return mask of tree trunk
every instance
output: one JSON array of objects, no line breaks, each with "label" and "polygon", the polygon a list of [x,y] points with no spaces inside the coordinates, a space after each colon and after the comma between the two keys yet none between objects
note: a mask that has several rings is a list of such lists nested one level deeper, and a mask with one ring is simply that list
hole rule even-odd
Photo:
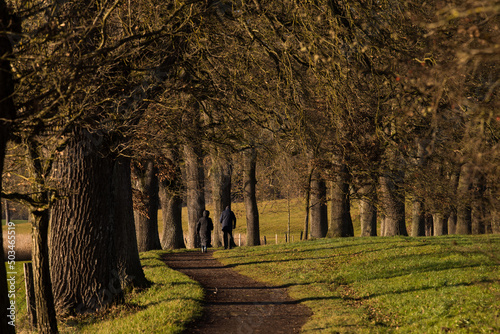
[{"label": "tree trunk", "polygon": [[132,174],[134,194],[134,217],[138,251],[140,252],[161,249],[161,245],[159,237],[158,226],[158,208],[159,206],[157,169],[152,161],[148,161],[144,163],[133,163]]},{"label": "tree trunk", "polygon": [[492,233],[496,234],[500,234],[500,212],[498,211],[493,211],[492,214]]},{"label": "tree trunk", "polygon": [[350,210],[350,191],[349,186],[350,176],[346,165],[337,158],[335,162],[338,170],[334,180],[331,185],[331,214],[330,225],[328,231],[328,235],[331,237],[347,237],[354,236],[354,230]]},{"label": "tree trunk", "polygon": [[6,223],[10,222],[10,213],[9,202],[6,200],[4,200],[4,204],[5,208],[4,209],[5,215],[5,219]]},{"label": "tree trunk", "polygon": [[203,212],[205,209],[204,184],[204,170],[202,150],[200,146],[189,143],[184,146],[184,152],[187,198],[188,224],[188,228],[187,247],[191,249],[198,248],[199,244],[196,228],[197,221],[202,217]]},{"label": "tree trunk", "polygon": [[260,245],[259,221],[259,217],[256,194],[256,168],[257,154],[255,148],[252,147],[243,152],[243,188],[244,186],[243,192],[246,211],[247,233],[247,246],[251,246]]},{"label": "tree trunk", "polygon": [[[451,205],[449,209],[449,214],[447,222],[447,226],[448,234],[452,235],[456,234],[457,222],[457,208],[455,205]],[[459,175],[459,169],[455,167],[455,170],[451,173],[449,181],[453,193],[456,193],[458,189]]]},{"label": "tree trunk", "polygon": [[327,235],[328,229],[328,208],[326,202],[327,193],[326,184],[324,180],[320,180],[315,177],[311,183],[311,193],[310,214],[310,218],[311,236],[315,238],[323,238]]},{"label": "tree trunk", "polygon": [[360,187],[359,192],[361,197],[359,203],[360,220],[361,230],[361,237],[370,236],[377,236],[377,210],[375,204],[376,193],[375,188],[372,184],[365,184]]},{"label": "tree trunk", "polygon": [[[6,32],[10,30],[9,23],[12,22],[5,1],[0,1],[0,24],[2,28],[2,33],[0,33],[0,53],[2,56],[0,59],[0,192],[2,188],[2,174],[5,155],[6,144],[11,132],[11,123],[8,121],[15,118],[16,110],[12,98],[14,87],[9,59],[12,51],[12,47]],[[7,274],[6,265],[0,265],[0,332],[7,334],[15,333],[14,320],[10,318],[11,315],[9,293],[7,282]],[[3,242],[2,232],[0,235],[0,259],[4,259]],[[0,211],[1,209],[1,200],[0,202]]]},{"label": "tree trunk", "polygon": [[472,234],[478,235],[479,234],[485,234],[487,229],[486,225],[487,207],[485,194],[486,192],[486,179],[484,175],[477,166],[474,170],[472,177],[472,187],[471,191],[472,195],[471,208],[471,222]]},{"label": "tree trunk", "polygon": [[452,235],[456,234],[457,220],[457,215],[455,207],[450,210],[450,214],[447,221],[448,230],[448,234],[451,235]]},{"label": "tree trunk", "polygon": [[414,237],[425,236],[426,234],[425,228],[426,218],[426,214],[424,208],[423,201],[416,199],[413,200],[412,215],[412,223],[411,236]]},{"label": "tree trunk", "polygon": [[433,236],[434,226],[433,216],[429,214],[425,214],[425,236]]},{"label": "tree trunk", "polygon": [[50,274],[48,239],[48,233],[50,218],[50,213],[48,209],[40,210],[31,209],[30,212],[30,218],[29,220],[32,224],[32,261],[35,299],[37,319],[37,328],[40,333],[58,333],[57,321],[54,302],[54,297],[52,291],[52,284]]},{"label": "tree trunk", "polygon": [[162,249],[178,249],[185,248],[184,235],[182,225],[182,191],[182,176],[179,164],[178,150],[176,149],[170,151],[165,159],[159,175],[160,189],[159,193],[162,212],[163,228],[161,241]]},{"label": "tree trunk", "polygon": [[131,170],[130,159],[126,158],[117,158],[114,163],[112,183],[113,207],[114,237],[115,254],[117,263],[117,275],[123,288],[131,285],[137,287],[144,287],[148,286],[148,282],[144,274],[140,260],[137,244],[134,219],[131,177]]},{"label": "tree trunk", "polygon": [[447,226],[448,217],[442,213],[437,213],[433,215],[434,228],[434,232],[433,235],[438,236],[447,235],[448,233],[448,224]]},{"label": "tree trunk", "polygon": [[221,224],[218,223],[223,210],[231,204],[231,199],[232,167],[227,158],[219,156],[221,154],[214,149],[212,151],[212,167],[211,171],[212,179],[212,199],[214,207],[214,229],[212,237],[212,243],[214,247],[218,247],[222,245],[222,235]]},{"label": "tree trunk", "polygon": [[304,231],[303,236],[304,240],[308,240],[309,234],[309,224],[310,204],[311,190],[312,178],[315,168],[312,162],[309,162],[308,175],[306,183],[305,198],[305,212]]},{"label": "tree trunk", "polygon": [[107,150],[94,145],[101,142],[85,130],[77,130],[74,134],[59,158],[54,170],[54,179],[58,185],[64,198],[56,203],[52,210],[50,240],[51,277],[57,313],[61,315],[89,312],[93,312],[108,305],[120,296],[119,281],[111,274],[116,270],[114,254],[112,212],[112,194],[111,189],[112,167],[112,159],[103,155]]},{"label": "tree trunk", "polygon": [[406,236],[408,235],[405,222],[405,210],[404,195],[402,189],[397,185],[402,182],[402,175],[397,175],[400,173],[389,172],[389,173],[380,177],[380,196],[379,196],[385,219],[385,231],[384,236],[392,236],[401,235]]},{"label": "tree trunk", "polygon": [[462,166],[458,183],[457,191],[458,195],[457,215],[456,234],[472,234],[471,199],[472,175],[472,167],[469,163]]},{"label": "tree trunk", "polygon": [[178,249],[185,248],[185,246],[182,224],[182,199],[179,194],[179,193],[172,189],[168,183],[164,181],[160,183],[160,198],[163,223],[162,240],[161,238],[162,249]]}]

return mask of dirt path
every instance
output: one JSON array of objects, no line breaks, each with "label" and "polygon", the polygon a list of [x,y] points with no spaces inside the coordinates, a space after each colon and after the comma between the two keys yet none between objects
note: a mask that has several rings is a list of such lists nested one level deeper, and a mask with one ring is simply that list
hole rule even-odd
[{"label": "dirt path", "polygon": [[226,267],[212,257],[213,250],[203,254],[195,251],[167,254],[164,259],[168,266],[185,274],[197,281],[203,286],[206,292],[203,318],[196,321],[185,333],[215,333],[219,334],[248,333],[298,333],[303,325],[311,314],[308,308],[293,301],[288,296],[285,288],[266,286],[238,273],[230,268]]}]

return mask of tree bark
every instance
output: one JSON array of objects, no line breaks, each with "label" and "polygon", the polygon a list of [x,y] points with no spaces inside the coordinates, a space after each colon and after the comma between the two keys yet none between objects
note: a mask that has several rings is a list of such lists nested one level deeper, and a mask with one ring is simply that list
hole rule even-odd
[{"label": "tree bark", "polygon": [[114,238],[115,254],[117,265],[117,275],[120,281],[122,289],[131,285],[137,287],[144,287],[148,286],[148,282],[144,274],[141,264],[138,250],[135,230],[132,193],[130,159],[126,158],[117,158],[114,163],[112,183],[113,207]]},{"label": "tree bark", "polygon": [[359,207],[360,215],[361,237],[370,236],[377,236],[377,210],[375,204],[376,193],[375,188],[372,184],[365,184],[360,187],[358,192],[360,195]]},{"label": "tree bark", "polygon": [[448,223],[447,225],[448,218],[445,214],[441,213],[437,213],[433,215],[434,228],[434,232],[433,235],[438,236],[447,235],[448,233]]},{"label": "tree bark", "polygon": [[350,210],[350,176],[346,165],[338,158],[334,161],[338,170],[334,180],[331,185],[331,212],[330,225],[328,231],[328,235],[331,237],[345,237],[354,236],[354,230]]},{"label": "tree bark", "polygon": [[[472,180],[472,187],[471,191],[472,195],[471,208],[471,224],[472,234],[478,235],[479,234],[485,234],[487,229],[487,225],[486,218],[488,214],[485,194],[486,192],[486,178],[481,171],[479,167],[475,167],[473,171]],[[491,219],[488,220],[491,222]]]},{"label": "tree bark", "polygon": [[311,236],[315,238],[323,238],[327,235],[328,229],[328,208],[326,202],[327,193],[326,184],[324,180],[318,179],[316,176],[311,182],[311,189],[310,218]]},{"label": "tree bark", "polygon": [[37,328],[40,333],[58,333],[57,321],[54,302],[54,297],[52,291],[52,284],[50,274],[48,239],[48,234],[50,218],[50,213],[48,209],[42,210],[31,210],[29,220],[32,224],[32,261],[34,285],[35,298],[37,321]]},{"label": "tree bark", "polygon": [[456,234],[472,234],[472,219],[471,215],[472,211],[471,206],[471,198],[472,176],[472,167],[469,163],[462,166],[459,177],[457,190],[458,196],[457,215]]},{"label": "tree bark", "polygon": [[256,193],[256,168],[257,154],[256,149],[252,147],[243,152],[243,192],[246,211],[247,235],[247,246],[251,246],[260,245],[259,218]]},{"label": "tree bark", "polygon": [[412,210],[412,223],[411,236],[414,237],[425,236],[426,234],[425,228],[426,220],[426,214],[424,209],[424,205],[422,201],[418,199],[414,199],[412,205],[413,203]]},{"label": "tree bark", "polygon": [[308,168],[308,174],[306,182],[305,197],[305,212],[304,231],[303,236],[304,240],[308,240],[309,236],[309,227],[310,205],[311,189],[312,179],[315,168],[312,162],[310,160]]},{"label": "tree bark", "polygon": [[457,215],[455,207],[450,210],[450,214],[447,221],[448,230],[448,234],[451,235],[452,235],[456,234],[457,220]]},{"label": "tree bark", "polygon": [[387,174],[380,177],[380,196],[379,196],[385,219],[385,229],[384,236],[392,236],[401,235],[406,236],[408,235],[405,222],[405,210],[404,195],[401,188],[397,185],[402,181],[402,175],[397,175],[400,173],[388,172]]},{"label": "tree bark", "polygon": [[221,224],[218,223],[220,217],[224,209],[231,204],[232,165],[226,157],[221,157],[220,153],[214,148],[211,153],[212,159],[212,166],[211,170],[212,182],[212,199],[214,207],[214,212],[213,219],[215,220],[212,238],[212,243],[214,247],[218,247],[222,245],[222,235]]},{"label": "tree bark", "polygon": [[196,226],[197,222],[202,215],[205,208],[204,185],[204,172],[203,157],[201,147],[192,143],[184,144],[185,175],[186,179],[187,205],[188,217],[188,228],[187,247],[191,249],[198,248],[199,246],[199,241],[197,235]]},{"label": "tree bark", "polygon": [[160,189],[159,193],[162,212],[163,228],[161,241],[162,249],[176,249],[185,248],[184,235],[182,225],[182,187],[181,180],[182,176],[178,162],[178,155],[176,151],[171,151],[164,163],[164,169],[160,171]]},{"label": "tree bark", "polygon": [[[2,56],[0,59],[0,192],[2,188],[2,176],[6,145],[11,132],[11,123],[8,121],[15,119],[16,110],[12,98],[14,87],[12,77],[11,66],[9,61],[12,50],[12,47],[6,32],[10,30],[9,24],[12,22],[5,1],[0,1],[0,24],[1,28],[0,39],[0,52]],[[10,308],[9,290],[7,283],[7,275],[6,266],[2,264],[0,267],[0,332],[7,334],[15,333],[15,327],[8,323],[12,320],[8,317],[11,315]],[[2,232],[0,235],[0,259],[4,259],[3,242]],[[0,202],[0,211],[1,209],[1,200]]]},{"label": "tree bark", "polygon": [[50,240],[51,277],[57,313],[61,315],[93,312],[108,305],[121,296],[120,281],[111,274],[116,270],[113,239],[112,204],[111,180],[112,176],[112,159],[102,155],[108,150],[99,145],[102,141],[96,140],[94,136],[85,130],[81,129],[75,131],[54,168],[54,180],[62,191],[64,198],[56,203],[52,210]]},{"label": "tree bark", "polygon": [[159,205],[157,169],[152,161],[148,161],[143,163],[133,163],[132,174],[134,194],[134,217],[138,251],[140,252],[161,249],[161,245],[159,237],[158,226],[158,209]]},{"label": "tree bark", "polygon": [[10,213],[9,202],[6,200],[4,200],[4,204],[5,208],[4,209],[5,215],[5,219],[6,223],[10,222]]}]

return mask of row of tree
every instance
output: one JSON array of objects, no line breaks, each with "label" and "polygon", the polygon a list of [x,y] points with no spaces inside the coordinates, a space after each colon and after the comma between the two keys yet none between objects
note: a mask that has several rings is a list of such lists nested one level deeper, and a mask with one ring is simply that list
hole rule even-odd
[{"label": "row of tree", "polygon": [[[499,232],[500,120],[498,92],[499,4],[497,0],[414,1],[284,0],[221,1],[209,0],[171,1],[99,0],[88,1],[0,0],[0,86],[0,166],[5,164],[3,197],[23,202],[29,208],[33,234],[33,260],[38,328],[41,333],[57,333],[56,315],[93,312],[121,299],[124,286],[147,286],[137,252],[150,249],[196,247],[195,224],[205,207],[205,191],[209,187],[216,217],[231,201],[231,189],[239,188],[245,204],[249,245],[259,245],[259,220],[256,191],[257,180],[270,180],[267,189],[285,198],[300,194],[305,198],[304,237],[353,236],[350,200],[359,199],[362,235],[407,235],[405,203],[411,203],[411,235],[425,235],[432,218],[433,234]],[[14,332],[7,322],[6,271],[0,266],[2,333]],[[181,223],[181,206],[187,204],[189,224],[185,239]],[[165,230],[158,236],[157,215],[160,202]],[[220,231],[215,231],[213,244],[220,244]],[[328,222],[326,202],[330,201],[332,214]],[[376,232],[377,220],[382,221],[382,231]]]}]

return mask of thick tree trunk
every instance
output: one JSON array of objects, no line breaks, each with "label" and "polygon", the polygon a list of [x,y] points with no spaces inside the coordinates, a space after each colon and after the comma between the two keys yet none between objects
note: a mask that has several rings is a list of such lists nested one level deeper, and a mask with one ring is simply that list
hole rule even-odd
[{"label": "thick tree trunk", "polygon": [[328,235],[331,237],[347,237],[354,236],[354,230],[350,210],[350,176],[346,165],[337,158],[334,162],[338,169],[335,179],[331,184],[331,212],[330,225],[328,231]]},{"label": "thick tree trunk", "polygon": [[471,215],[472,211],[471,206],[471,198],[472,176],[472,167],[469,163],[462,166],[458,183],[457,191],[458,195],[457,215],[456,234],[472,234],[472,219]]},{"label": "thick tree trunk", "polygon": [[182,224],[182,194],[183,190],[182,185],[182,174],[179,165],[179,158],[177,149],[170,151],[165,159],[163,164],[160,168],[160,178],[159,176],[160,188],[159,193],[162,212],[163,228],[161,241],[162,249],[176,249],[185,248],[185,246]]},{"label": "thick tree trunk", "polygon": [[314,178],[311,183],[310,218],[311,236],[315,238],[323,238],[327,235],[328,229],[328,219],[327,194],[326,182],[315,177]]},{"label": "thick tree trunk", "polygon": [[360,187],[358,192],[360,195],[359,208],[361,231],[361,237],[370,236],[377,236],[377,210],[375,204],[376,192],[375,187],[371,184],[365,184]]},{"label": "thick tree trunk", "polygon": [[54,179],[65,197],[54,205],[51,217],[50,245],[51,277],[57,313],[61,315],[96,311],[110,304],[119,296],[121,291],[119,281],[111,274],[116,270],[114,252],[113,236],[111,179],[112,175],[112,159],[103,156],[94,144],[101,142],[84,130],[78,130],[74,134],[60,157],[54,169]]},{"label": "thick tree trunk", "polygon": [[447,225],[448,218],[445,214],[441,213],[437,213],[433,215],[434,228],[434,232],[433,235],[438,236],[447,235],[448,233],[448,223]]},{"label": "thick tree trunk", "polygon": [[385,219],[385,229],[384,236],[392,236],[401,235],[406,236],[408,235],[405,222],[405,210],[404,195],[401,188],[397,185],[402,181],[402,176],[397,173],[391,172],[380,177],[380,194],[379,196]]},{"label": "thick tree trunk", "polygon": [[58,333],[57,321],[54,302],[54,297],[52,291],[52,284],[50,274],[48,239],[48,234],[50,218],[50,213],[48,209],[42,210],[31,210],[29,220],[32,225],[32,261],[35,299],[37,319],[37,328],[40,333]]},{"label": "thick tree trunk", "polygon": [[[449,235],[453,235],[456,234],[457,222],[457,208],[455,205],[451,205],[449,209],[449,214],[447,222],[447,230]],[[459,169],[457,169],[451,173],[449,181],[453,193],[457,192],[459,177]]]},{"label": "thick tree trunk", "polygon": [[246,211],[247,233],[247,246],[251,246],[260,245],[259,217],[256,194],[256,168],[257,154],[255,148],[252,147],[243,152],[243,192]]},{"label": "thick tree trunk", "polygon": [[134,163],[132,168],[134,211],[134,217],[138,251],[140,252],[161,249],[161,245],[159,237],[158,226],[158,210],[159,206],[158,189],[158,183],[157,170],[152,161],[148,161],[143,163]]},{"label": "thick tree trunk", "polygon": [[214,247],[218,247],[222,245],[222,235],[221,224],[218,223],[221,215],[224,209],[231,204],[232,165],[227,158],[220,156],[220,153],[213,149],[211,154],[212,158],[212,166],[211,170],[212,182],[212,199],[214,207],[214,230],[212,236],[212,243]]},{"label": "thick tree trunk", "polygon": [[[486,199],[485,195],[486,191],[486,178],[482,172],[481,172],[479,167],[475,167],[473,172],[472,179],[472,187],[471,191],[472,195],[471,208],[471,224],[472,234],[478,235],[479,234],[485,234],[487,229],[487,225],[486,218],[488,216]],[[489,219],[489,224],[491,224],[491,219]]]},{"label": "thick tree trunk", "polygon": [[492,233],[496,234],[500,234],[500,212],[498,211],[493,211],[492,214]]},{"label": "thick tree trunk", "polygon": [[117,263],[117,275],[123,288],[131,285],[137,287],[144,287],[148,286],[148,282],[144,274],[140,261],[135,230],[132,193],[131,176],[130,159],[126,158],[118,158],[114,163],[112,183],[113,207],[114,237],[115,254]]},{"label": "thick tree trunk", "polygon": [[[2,188],[2,174],[5,155],[5,151],[8,138],[11,132],[11,123],[8,121],[15,118],[16,110],[12,99],[12,95],[14,87],[9,59],[12,49],[9,39],[6,32],[10,30],[9,24],[11,21],[5,1],[0,1],[0,24],[1,28],[0,39],[0,54],[2,54],[0,61],[0,192]],[[11,314],[11,307],[9,297],[9,291],[7,283],[7,273],[5,264],[0,265],[0,333],[7,334],[15,333],[14,320],[10,318]],[[0,259],[4,259],[3,242],[2,234],[0,231]],[[1,209],[1,200],[0,202],[0,211]]]},{"label": "thick tree trunk", "polygon": [[162,181],[160,184],[160,198],[163,223],[162,240],[161,238],[162,249],[178,249],[185,248],[185,246],[182,224],[182,199],[177,191],[173,190],[168,182]]},{"label": "thick tree trunk", "polygon": [[186,181],[187,202],[188,220],[188,228],[187,247],[191,249],[198,248],[199,244],[196,228],[197,221],[202,217],[203,212],[205,209],[204,184],[204,170],[202,150],[200,146],[190,143],[184,146],[185,173]]},{"label": "thick tree trunk", "polygon": [[457,220],[457,215],[455,207],[450,210],[450,214],[447,221],[448,230],[448,234],[451,235],[452,235],[456,234]]},{"label": "thick tree trunk", "polygon": [[426,228],[426,213],[424,209],[424,205],[422,201],[418,199],[414,199],[412,209],[412,223],[411,236],[413,237],[426,236],[425,226]]},{"label": "thick tree trunk", "polygon": [[433,216],[429,214],[425,214],[425,236],[433,236],[434,226]]}]

